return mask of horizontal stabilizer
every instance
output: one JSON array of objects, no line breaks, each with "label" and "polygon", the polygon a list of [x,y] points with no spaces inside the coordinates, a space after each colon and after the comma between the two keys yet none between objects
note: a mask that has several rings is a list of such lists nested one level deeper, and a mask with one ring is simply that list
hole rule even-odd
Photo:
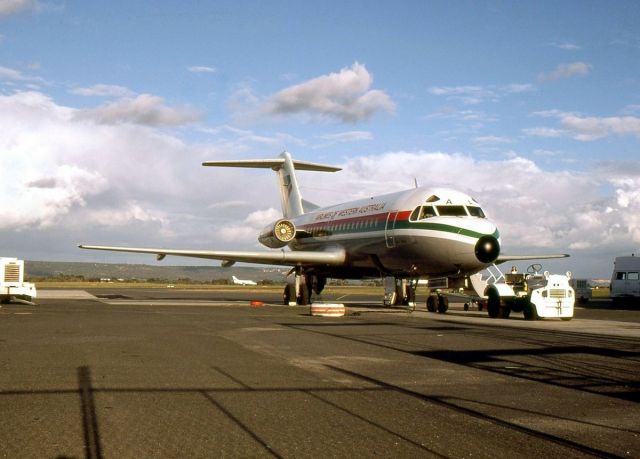
[{"label": "horizontal stabilizer", "polygon": [[[236,160],[206,161],[202,163],[203,166],[224,167],[259,168],[269,168],[277,171],[284,165],[285,159],[283,158],[275,158],[277,159]],[[292,160],[294,166],[296,170],[316,171],[327,172],[336,172],[341,170],[341,168],[322,164],[296,160]]]}]

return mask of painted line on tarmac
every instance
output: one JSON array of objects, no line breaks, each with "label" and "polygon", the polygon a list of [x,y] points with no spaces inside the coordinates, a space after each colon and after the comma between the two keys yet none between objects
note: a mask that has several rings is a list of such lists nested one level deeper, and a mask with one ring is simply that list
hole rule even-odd
[{"label": "painted line on tarmac", "polygon": [[135,305],[152,306],[234,306],[246,304],[249,305],[249,301],[239,301],[235,302],[229,301],[195,301],[173,300],[105,300],[101,299],[100,302],[111,305],[127,305],[131,306]]}]

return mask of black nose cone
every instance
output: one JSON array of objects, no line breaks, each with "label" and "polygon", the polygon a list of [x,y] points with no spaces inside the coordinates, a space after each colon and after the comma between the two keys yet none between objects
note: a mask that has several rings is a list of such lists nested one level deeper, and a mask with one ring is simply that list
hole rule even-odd
[{"label": "black nose cone", "polygon": [[498,258],[500,251],[500,246],[498,240],[493,236],[489,235],[485,235],[478,240],[475,246],[475,253],[476,257],[480,262],[485,263],[492,263]]}]

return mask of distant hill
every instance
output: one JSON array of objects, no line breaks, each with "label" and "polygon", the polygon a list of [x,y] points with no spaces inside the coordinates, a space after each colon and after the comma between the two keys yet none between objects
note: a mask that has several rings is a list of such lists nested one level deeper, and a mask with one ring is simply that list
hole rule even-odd
[{"label": "distant hill", "polygon": [[162,266],[139,264],[120,264],[34,261],[25,260],[25,274],[28,279],[43,278],[82,276],[86,279],[104,279],[147,280],[152,279],[174,281],[181,279],[188,279],[199,282],[208,282],[214,280],[230,280],[233,275],[239,278],[260,281],[283,282],[288,269],[270,267],[266,268],[235,266],[228,268],[213,266]]}]

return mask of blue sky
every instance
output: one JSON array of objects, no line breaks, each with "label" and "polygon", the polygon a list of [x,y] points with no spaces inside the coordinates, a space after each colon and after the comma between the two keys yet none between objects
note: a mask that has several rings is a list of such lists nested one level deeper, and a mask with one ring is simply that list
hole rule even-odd
[{"label": "blue sky", "polygon": [[2,188],[4,221],[0,226],[0,248],[4,255],[35,259],[152,262],[133,255],[84,253],[75,248],[77,242],[225,249],[256,249],[255,233],[279,212],[273,176],[261,171],[212,171],[199,165],[209,159],[273,157],[286,148],[297,158],[341,165],[346,171],[325,177],[303,172],[300,179],[305,197],[322,204],[410,187],[415,177],[421,185],[451,186],[474,195],[500,227],[506,251],[571,252],[572,260],[552,266],[586,276],[608,277],[614,256],[627,254],[640,248],[640,5],[636,2],[323,2],[86,2],[0,0],[0,159],[4,178]]}]

